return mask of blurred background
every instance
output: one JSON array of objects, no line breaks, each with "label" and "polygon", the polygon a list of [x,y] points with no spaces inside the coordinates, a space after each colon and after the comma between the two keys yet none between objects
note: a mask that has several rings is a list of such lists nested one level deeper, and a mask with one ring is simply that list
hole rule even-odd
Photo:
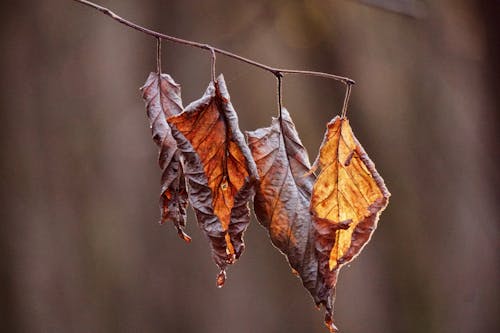
[{"label": "blurred background", "polygon": [[[1,123],[0,332],[214,332],[267,333],[324,332],[323,311],[318,311],[298,279],[292,275],[284,257],[272,247],[266,232],[254,219],[246,234],[247,249],[239,262],[230,268],[224,289],[214,287],[217,270],[210,257],[208,246],[190,211],[188,233],[194,238],[190,246],[179,240],[173,226],[157,224],[160,174],[139,88],[155,65],[155,40],[72,1],[3,1],[1,5]],[[348,76],[356,80],[348,115],[355,132],[385,180],[393,196],[366,251],[339,275],[335,320],[343,333],[371,332],[499,332],[499,180],[498,165],[500,28],[498,1],[444,0],[440,1],[390,0],[219,1],[102,0],[98,3],[139,24],[175,36],[211,44],[273,66],[322,71]],[[345,88],[338,82],[312,77],[287,76],[284,81],[284,104],[289,110],[313,161],[328,121],[340,112]],[[216,70],[224,73],[242,131],[267,126],[277,112],[274,76],[261,70],[219,55]],[[164,42],[163,69],[182,84],[184,105],[202,96],[210,77],[209,52]]]}]

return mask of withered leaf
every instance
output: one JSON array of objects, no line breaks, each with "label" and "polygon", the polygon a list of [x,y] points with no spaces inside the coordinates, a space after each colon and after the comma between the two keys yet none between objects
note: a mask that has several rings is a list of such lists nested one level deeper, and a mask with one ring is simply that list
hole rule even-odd
[{"label": "withered leaf", "polygon": [[147,115],[149,119],[153,139],[159,148],[159,165],[162,170],[160,203],[161,217],[160,223],[164,223],[167,221],[172,221],[176,227],[181,238],[188,242],[192,239],[182,230],[186,223],[186,208],[188,203],[186,185],[180,158],[180,153],[177,148],[177,144],[171,133],[171,131],[166,119],[171,116],[178,114],[182,111],[182,105],[180,87],[168,74],[161,74],[152,72],[147,79],[145,84],[141,89],[146,105]]},{"label": "withered leaf", "polygon": [[271,126],[246,133],[249,146],[256,164],[260,180],[254,199],[254,207],[258,220],[268,231],[272,242],[282,253],[286,255],[290,265],[300,276],[304,285],[309,291],[317,303],[319,302],[316,295],[317,274],[318,270],[314,247],[312,221],[309,209],[311,194],[315,177],[310,171],[310,162],[306,151],[302,144],[288,111],[282,108],[282,121],[278,118],[273,118]]},{"label": "withered leaf", "polygon": [[[313,223],[317,233],[316,242],[320,271],[323,275],[339,270],[341,266],[349,262],[359,253],[369,240],[376,227],[379,216],[387,205],[390,194],[372,162],[354,135],[347,118],[335,117],[328,125],[324,140],[321,146],[317,164],[321,171],[313,187],[311,203],[311,212],[313,216]],[[328,304],[326,322],[334,327],[332,318],[333,304]]]},{"label": "withered leaf", "polygon": [[286,256],[291,267],[300,277],[304,286],[309,292],[318,306],[322,304],[330,310],[338,271],[320,270],[316,249],[316,235],[310,212],[310,206],[311,194],[316,177],[311,169],[307,152],[302,144],[288,111],[283,108],[281,114],[281,119],[274,118],[270,127],[258,129],[252,132],[247,132],[247,138],[256,164],[260,179],[254,200],[255,212],[260,222],[268,231],[274,245]]},{"label": "withered leaf", "polygon": [[183,113],[168,119],[173,135],[184,158],[184,169],[188,184],[190,202],[195,211],[198,222],[210,241],[213,259],[221,270],[217,279],[218,287],[222,286],[225,280],[225,268],[239,258],[244,248],[243,235],[250,221],[248,203],[252,196],[257,175],[256,167],[249,149],[239,128],[237,115],[231,104],[223,76],[221,74],[215,82],[210,83],[203,97],[187,106]]}]

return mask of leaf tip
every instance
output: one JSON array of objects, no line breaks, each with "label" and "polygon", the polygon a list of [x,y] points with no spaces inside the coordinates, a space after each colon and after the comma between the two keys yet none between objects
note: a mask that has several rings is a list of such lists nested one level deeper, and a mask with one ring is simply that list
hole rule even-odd
[{"label": "leaf tip", "polygon": [[221,270],[217,276],[216,283],[216,284],[218,288],[222,288],[224,286],[226,279],[226,274],[225,270]]},{"label": "leaf tip", "polygon": [[325,315],[325,324],[330,331],[332,333],[337,333],[338,331],[338,329],[334,323],[332,318],[331,314],[327,313]]},{"label": "leaf tip", "polygon": [[190,236],[185,233],[179,226],[177,229],[179,237],[183,240],[188,244],[191,243],[192,240]]}]

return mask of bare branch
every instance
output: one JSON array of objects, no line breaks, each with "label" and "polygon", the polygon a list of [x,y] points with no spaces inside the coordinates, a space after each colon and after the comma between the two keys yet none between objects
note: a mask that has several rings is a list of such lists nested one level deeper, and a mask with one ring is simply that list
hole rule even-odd
[{"label": "bare branch", "polygon": [[171,36],[154,31],[122,18],[107,8],[101,6],[89,1],[83,0],[72,0],[92,8],[131,28],[151,36],[177,43],[185,45],[199,48],[213,52],[218,53],[237,60],[265,70],[278,77],[282,76],[282,74],[297,74],[315,76],[339,81],[349,86],[355,84],[355,81],[347,77],[327,73],[310,71],[277,68],[260,63],[225,50],[214,47],[210,45],[193,41],[183,39]]}]

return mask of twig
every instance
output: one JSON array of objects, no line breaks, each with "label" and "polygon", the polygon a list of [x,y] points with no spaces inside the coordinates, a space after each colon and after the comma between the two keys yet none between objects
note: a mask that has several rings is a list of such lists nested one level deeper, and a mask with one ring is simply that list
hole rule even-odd
[{"label": "twig", "polygon": [[277,77],[281,76],[283,74],[297,74],[315,76],[339,81],[348,86],[354,85],[355,81],[349,78],[327,73],[310,71],[286,69],[272,67],[241,56],[225,50],[217,48],[207,44],[187,40],[163,34],[149,29],[124,19],[107,8],[101,6],[89,1],[83,0],[72,0],[97,10],[117,21],[129,27],[154,37],[167,40],[173,42],[199,48],[224,55],[231,58],[244,62],[272,73]]}]

